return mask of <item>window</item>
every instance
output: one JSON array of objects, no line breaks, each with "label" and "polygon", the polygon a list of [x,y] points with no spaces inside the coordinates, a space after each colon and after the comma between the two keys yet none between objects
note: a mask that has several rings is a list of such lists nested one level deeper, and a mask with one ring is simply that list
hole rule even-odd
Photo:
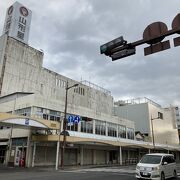
[{"label": "window", "polygon": [[106,135],[106,122],[104,121],[95,120],[95,134],[104,135]]},{"label": "window", "polygon": [[81,121],[81,132],[88,133],[93,133],[93,121]]},{"label": "window", "polygon": [[159,164],[161,162],[162,156],[158,155],[144,155],[141,160],[140,163],[149,164]]},{"label": "window", "polygon": [[126,127],[121,125],[118,125],[118,137],[122,138],[126,138]]},{"label": "window", "polygon": [[46,120],[56,121],[60,121],[60,112],[46,109],[41,108],[37,107],[35,114],[36,117],[45,119]]},{"label": "window", "polygon": [[26,108],[15,110],[15,114],[26,116],[29,116],[30,118],[31,112],[31,108],[29,107],[30,108]]},{"label": "window", "polygon": [[134,129],[132,128],[127,128],[127,138],[130,139],[134,139]]},{"label": "window", "polygon": [[78,131],[78,124],[74,123],[68,123],[67,126],[67,130],[74,131]]},{"label": "window", "polygon": [[109,123],[107,124],[108,130],[108,136],[117,137],[117,125],[113,123]]},{"label": "window", "polygon": [[83,95],[84,97],[85,93],[85,89],[81,87],[76,87],[78,88],[74,88],[74,93],[76,93],[80,95]]},{"label": "window", "polygon": [[66,81],[58,78],[57,76],[55,80],[55,85],[59,87],[63,87],[62,88],[66,87]]}]

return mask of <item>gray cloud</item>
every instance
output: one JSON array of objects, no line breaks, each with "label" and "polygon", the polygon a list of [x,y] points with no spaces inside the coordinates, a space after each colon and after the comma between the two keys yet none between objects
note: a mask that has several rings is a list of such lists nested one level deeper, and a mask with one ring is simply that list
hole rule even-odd
[{"label": "gray cloud", "polygon": [[[180,0],[175,0],[171,1],[167,0],[138,0],[134,1],[130,0],[57,0],[50,1],[46,0],[18,0],[23,4],[28,7],[33,11],[33,16],[30,37],[30,43],[33,47],[44,50],[45,54],[44,61],[44,66],[61,74],[77,80],[85,79],[97,84],[111,91],[116,100],[118,99],[142,97],[146,96],[164,105],[176,103],[180,105],[180,70],[179,72],[180,63],[179,59],[180,55],[179,47],[168,50],[160,53],[145,57],[143,54],[143,47],[148,46],[137,47],[137,51],[136,55],[120,60],[112,62],[111,59],[99,53],[99,46],[117,37],[123,35],[126,40],[131,41],[135,41],[142,38],[142,34],[147,25],[157,21],[161,21],[167,24],[170,30],[172,21],[175,16],[179,12]],[[1,17],[5,16],[5,12],[7,7],[15,1],[8,0],[1,2]],[[3,28],[3,17],[0,21],[0,30]],[[170,39],[172,43],[172,37],[165,39]]]}]

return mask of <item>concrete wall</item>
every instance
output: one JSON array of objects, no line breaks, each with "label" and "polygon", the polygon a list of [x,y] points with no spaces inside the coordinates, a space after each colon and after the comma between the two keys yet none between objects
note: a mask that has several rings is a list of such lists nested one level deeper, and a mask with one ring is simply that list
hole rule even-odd
[{"label": "concrete wall", "polygon": [[8,36],[4,35],[2,37],[1,35],[0,42],[0,73],[1,75],[1,71],[4,57],[4,53],[6,45],[7,37]]},{"label": "concrete wall", "polygon": [[[129,104],[122,106],[115,107],[114,114],[120,116],[125,117],[125,116],[130,120],[135,122],[135,130],[144,133],[148,133],[151,137],[152,140],[152,131],[151,118],[155,120],[153,120],[153,124],[155,139],[155,143],[168,144],[174,144],[178,145],[179,143],[178,131],[177,131],[175,123],[174,109],[172,108],[165,108],[159,107],[153,104],[147,103],[144,103],[140,104]],[[155,119],[158,117],[158,112],[164,113],[163,114],[163,120],[159,119]]]},{"label": "concrete wall", "polygon": [[[43,59],[43,53],[31,47],[24,44],[13,39],[8,37],[8,40],[6,52],[7,59],[4,77],[3,84],[2,92],[2,96],[16,92],[32,92],[37,94],[39,102],[37,102],[40,107],[46,107],[50,106],[58,101],[61,101],[62,106],[58,107],[60,111],[64,111],[65,91],[65,85],[68,80],[70,86],[76,83],[80,83],[78,88],[83,89],[83,93],[74,92],[73,88],[68,91],[68,103],[70,107],[67,108],[72,112],[78,111],[79,106],[87,109],[91,111],[90,114],[99,115],[99,116],[103,113],[108,114],[112,114],[113,100],[111,95],[95,89],[56,73],[52,71],[42,67]],[[55,108],[54,104],[53,109]],[[86,116],[88,113],[85,113]]]},{"label": "concrete wall", "polygon": [[[175,119],[173,111],[174,110],[170,108],[160,109],[159,109],[154,106],[150,104],[149,105],[149,113],[151,113],[152,117],[152,118],[156,118],[159,111],[163,113],[163,120],[161,119],[155,119],[153,120],[153,124],[155,143],[170,144],[175,144],[179,145],[179,142],[178,131],[175,127],[174,125]],[[150,119],[149,120],[150,122]],[[152,130],[151,131],[152,133]]]},{"label": "concrete wall", "polygon": [[114,114],[120,117],[128,119],[134,122],[135,124],[135,131],[139,131],[145,133],[149,133],[150,131],[149,123],[149,119],[148,104],[147,103],[144,103],[140,104],[133,104],[122,106],[114,107]]},{"label": "concrete wall", "polygon": [[73,89],[68,90],[68,113],[84,116],[90,117],[95,119],[104,120],[111,122],[120,123],[124,124],[128,123],[131,128],[135,125],[132,122],[120,119],[117,117],[112,116],[113,102],[113,97],[109,94],[98,89],[93,88],[61,75],[42,67],[43,59],[43,53],[29,46],[8,37],[8,40],[6,52],[7,59],[3,83],[2,91],[2,95],[5,95],[16,92],[31,92],[36,94],[33,96],[28,96],[14,99],[12,102],[2,103],[1,106],[2,107],[1,111],[4,112],[11,111],[14,109],[20,109],[26,107],[33,106],[45,108],[54,110],[64,112],[65,98],[65,84],[68,80],[70,86],[76,83],[80,83],[78,88],[83,89],[83,93],[79,93],[77,89]]},{"label": "concrete wall", "polygon": [[32,48],[28,46],[13,39],[8,37],[8,40],[6,52],[6,58],[7,56],[6,63],[5,72],[3,82],[2,95],[5,95],[16,92],[32,92],[36,91],[37,87],[39,86],[38,82],[39,76],[39,71],[41,70],[43,55],[43,53]]}]

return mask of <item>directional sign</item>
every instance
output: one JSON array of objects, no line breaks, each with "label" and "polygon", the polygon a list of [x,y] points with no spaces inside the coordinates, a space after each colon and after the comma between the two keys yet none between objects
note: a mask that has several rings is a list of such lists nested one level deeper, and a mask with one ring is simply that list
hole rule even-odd
[{"label": "directional sign", "polygon": [[77,124],[80,122],[80,116],[75,116],[74,119],[74,123]]},{"label": "directional sign", "polygon": [[25,125],[29,125],[29,119],[27,117],[25,120]]},{"label": "directional sign", "polygon": [[68,117],[68,121],[69,123],[74,122],[74,117],[75,116],[71,115]]},{"label": "directional sign", "polygon": [[80,116],[76,115],[69,115],[68,119],[68,123],[69,125],[78,124],[80,121]]}]

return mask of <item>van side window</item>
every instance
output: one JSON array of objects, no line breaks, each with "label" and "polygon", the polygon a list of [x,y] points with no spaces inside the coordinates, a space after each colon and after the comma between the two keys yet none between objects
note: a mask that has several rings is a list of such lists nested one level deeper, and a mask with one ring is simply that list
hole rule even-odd
[{"label": "van side window", "polygon": [[169,164],[176,162],[175,161],[173,156],[166,156],[165,159],[165,161]]},{"label": "van side window", "polygon": [[168,157],[170,158],[170,163],[175,163],[175,160],[173,156]]},{"label": "van side window", "polygon": [[165,161],[166,162],[169,164],[169,161],[167,157],[165,156],[164,155],[162,162],[163,165]]}]

